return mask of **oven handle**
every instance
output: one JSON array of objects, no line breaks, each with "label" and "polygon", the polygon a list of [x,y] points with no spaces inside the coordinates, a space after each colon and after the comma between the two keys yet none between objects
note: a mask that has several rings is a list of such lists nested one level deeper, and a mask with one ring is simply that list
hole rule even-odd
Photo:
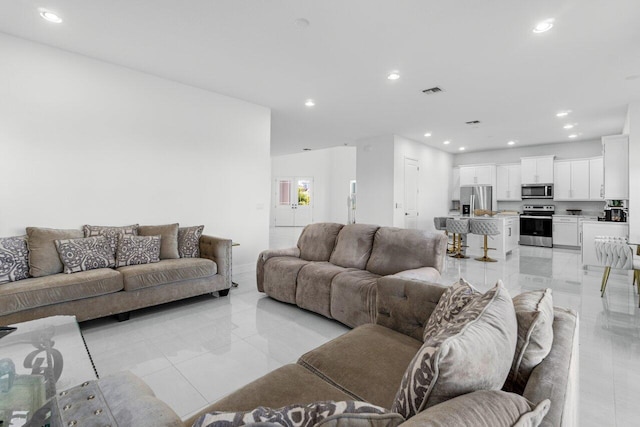
[{"label": "oven handle", "polygon": [[520,218],[529,219],[552,219],[552,216],[546,216],[528,215],[520,215]]}]

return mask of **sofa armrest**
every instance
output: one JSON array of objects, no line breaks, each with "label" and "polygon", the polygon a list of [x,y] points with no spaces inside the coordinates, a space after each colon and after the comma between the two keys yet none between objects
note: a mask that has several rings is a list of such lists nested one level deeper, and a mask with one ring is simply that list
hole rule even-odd
[{"label": "sofa armrest", "polygon": [[377,282],[377,314],[376,323],[380,325],[397,331],[418,340],[422,341],[424,326],[437,304],[446,287],[438,284],[395,276],[380,277]]},{"label": "sofa armrest", "polygon": [[435,283],[441,278],[441,275],[437,269],[433,267],[423,267],[414,269],[402,271],[395,274],[393,276],[407,279],[411,279],[418,280]]},{"label": "sofa armrest", "polygon": [[551,351],[543,361],[534,368],[523,393],[524,397],[535,404],[547,398],[551,401],[551,406],[541,425],[545,427],[552,426],[578,426],[578,404],[579,356],[578,352],[579,338],[579,320],[576,312],[569,309],[554,307],[554,317],[553,328],[554,336]]},{"label": "sofa armrest", "polygon": [[200,257],[212,260],[217,263],[218,273],[225,278],[226,288],[231,288],[232,282],[231,272],[232,264],[232,240],[205,235],[201,235],[199,243],[200,253]]},{"label": "sofa armrest", "polygon": [[263,281],[264,283],[264,265],[267,260],[274,257],[279,257],[286,256],[300,258],[300,249],[297,247],[291,247],[293,248],[275,249],[271,249],[263,251],[259,254],[256,267],[256,271],[257,287],[259,292],[264,292]]}]

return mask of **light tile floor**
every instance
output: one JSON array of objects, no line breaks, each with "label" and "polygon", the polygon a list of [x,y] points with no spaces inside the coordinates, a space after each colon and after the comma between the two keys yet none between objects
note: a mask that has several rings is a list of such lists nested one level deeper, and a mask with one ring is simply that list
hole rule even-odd
[{"label": "light tile floor", "polygon": [[[253,272],[234,276],[240,287],[233,289],[228,297],[203,296],[134,312],[129,321],[119,323],[110,318],[84,322],[81,327],[100,376],[127,369],[142,377],[162,400],[166,402],[183,418],[245,384],[284,364],[295,362],[301,354],[347,331],[346,326],[288,304],[277,302],[257,292]],[[580,312],[580,426],[632,426],[638,423],[640,396],[640,313],[637,294],[631,288],[631,274],[611,274],[605,298],[600,298],[599,289],[602,271],[598,269],[586,271],[582,269],[579,252],[574,250],[525,247],[521,246],[503,262],[483,263],[471,259],[461,260],[448,258],[441,283],[450,284],[461,276],[481,289],[488,289],[498,280],[502,280],[513,296],[523,291],[552,287],[555,305],[572,308]],[[300,232],[298,228],[271,229],[270,244],[272,248],[294,246]]]}]

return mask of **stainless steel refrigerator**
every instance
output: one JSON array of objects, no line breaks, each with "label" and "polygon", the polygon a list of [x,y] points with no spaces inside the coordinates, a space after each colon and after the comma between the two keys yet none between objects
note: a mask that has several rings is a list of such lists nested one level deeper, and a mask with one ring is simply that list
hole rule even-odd
[{"label": "stainless steel refrigerator", "polygon": [[468,215],[472,216],[475,210],[480,209],[490,211],[492,210],[492,186],[488,185],[479,185],[475,186],[461,186],[460,191],[460,204],[461,214],[464,216]]}]

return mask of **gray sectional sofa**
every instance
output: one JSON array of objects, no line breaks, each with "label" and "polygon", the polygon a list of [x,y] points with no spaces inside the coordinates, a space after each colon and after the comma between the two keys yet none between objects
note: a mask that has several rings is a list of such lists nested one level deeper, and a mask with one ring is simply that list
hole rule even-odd
[{"label": "gray sectional sofa", "polygon": [[126,319],[129,311],[217,291],[222,295],[226,295],[231,287],[231,240],[203,235],[199,239],[200,258],[164,259],[157,263],[127,266],[114,269],[103,268],[69,274],[61,273],[21,280],[0,285],[0,324],[11,324],[54,315],[75,315],[78,322],[120,313],[122,319]]},{"label": "gray sectional sofa", "polygon": [[[359,400],[387,409],[391,408],[406,370],[423,345],[423,331],[446,288],[439,285],[389,275],[378,280],[377,323],[363,325],[301,356],[297,363],[283,366],[258,379],[205,408],[183,422],[161,401],[152,397],[152,393],[131,374],[121,374],[111,379],[103,379],[107,406],[113,408],[115,418],[122,425],[158,426],[192,425],[201,415],[215,411],[249,411],[260,406],[278,408],[294,404],[305,404],[321,401]],[[422,410],[402,423],[402,427],[427,426],[436,427],[489,425],[494,426],[577,426],[578,315],[573,311],[556,307],[553,311],[553,336],[550,353],[533,370],[521,395],[500,391],[493,387],[463,394]],[[468,365],[454,365],[448,381],[464,382],[468,373]],[[83,412],[83,405],[90,405],[85,399],[77,398],[78,411]],[[144,396],[144,405],[127,396]],[[503,354],[508,366],[514,354]],[[387,425],[368,423],[330,425]],[[137,420],[132,424],[131,416]]]},{"label": "gray sectional sofa", "polygon": [[257,289],[273,298],[332,318],[352,327],[374,322],[376,315],[376,284],[381,277],[392,275],[434,282],[438,281],[443,268],[447,242],[444,234],[363,224],[316,223],[306,226],[301,234],[296,248],[266,250],[259,255],[257,263]]}]

